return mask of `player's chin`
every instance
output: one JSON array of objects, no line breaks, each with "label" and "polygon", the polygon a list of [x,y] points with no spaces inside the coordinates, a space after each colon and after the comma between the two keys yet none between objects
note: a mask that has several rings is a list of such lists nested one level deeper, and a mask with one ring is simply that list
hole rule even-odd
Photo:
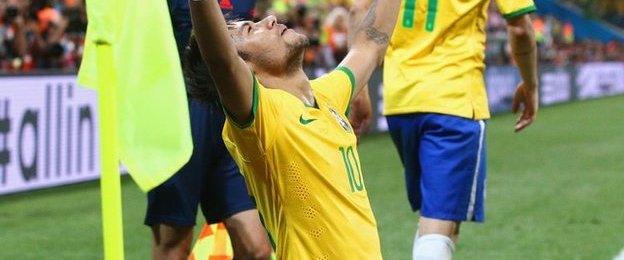
[{"label": "player's chin", "polygon": [[293,33],[293,35],[287,35],[284,39],[287,45],[288,45],[299,48],[306,47],[309,45],[309,39],[305,35],[297,33]]}]

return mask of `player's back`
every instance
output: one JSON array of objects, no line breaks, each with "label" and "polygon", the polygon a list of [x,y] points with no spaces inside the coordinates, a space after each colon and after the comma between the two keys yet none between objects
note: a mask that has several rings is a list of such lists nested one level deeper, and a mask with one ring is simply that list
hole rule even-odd
[{"label": "player's back", "polygon": [[[399,18],[385,58],[384,79],[385,113],[389,115],[419,112],[434,112],[478,119],[489,118],[483,75],[487,12],[491,0],[404,0]],[[505,17],[509,18],[536,10],[531,0],[497,0],[498,5]]]}]

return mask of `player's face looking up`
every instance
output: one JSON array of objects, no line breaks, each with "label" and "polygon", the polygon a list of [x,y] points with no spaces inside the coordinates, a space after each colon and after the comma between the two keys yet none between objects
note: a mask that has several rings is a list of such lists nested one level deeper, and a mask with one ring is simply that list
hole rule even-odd
[{"label": "player's face looking up", "polygon": [[276,17],[271,15],[258,22],[242,21],[233,23],[228,26],[236,47],[240,56],[246,61],[256,66],[260,66],[266,69],[281,71],[287,69],[297,68],[300,64],[303,54],[304,49],[308,44],[308,40],[306,36],[298,33],[282,24],[278,23]]}]

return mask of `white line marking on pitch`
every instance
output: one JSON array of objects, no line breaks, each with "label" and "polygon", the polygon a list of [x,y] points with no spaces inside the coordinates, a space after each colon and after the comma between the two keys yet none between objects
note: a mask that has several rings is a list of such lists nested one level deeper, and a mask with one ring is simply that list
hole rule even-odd
[{"label": "white line marking on pitch", "polygon": [[624,260],[624,250],[623,248],[617,256],[614,256],[616,257],[612,260]]}]

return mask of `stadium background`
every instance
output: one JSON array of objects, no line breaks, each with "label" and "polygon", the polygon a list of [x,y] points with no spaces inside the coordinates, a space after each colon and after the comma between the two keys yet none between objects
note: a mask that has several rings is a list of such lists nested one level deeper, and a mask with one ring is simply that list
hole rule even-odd
[{"label": "stadium background", "polygon": [[[624,136],[624,84],[624,0],[536,0],[539,12],[533,17],[540,55],[541,102],[544,106],[559,105],[542,109],[537,124],[521,135],[512,134],[513,116],[506,113],[510,106],[511,96],[519,77],[510,58],[503,18],[497,13],[494,4],[489,11],[486,79],[491,109],[498,114],[489,123],[489,159],[488,222],[484,225],[465,225],[457,259],[611,259],[624,247]],[[97,179],[99,174],[97,128],[95,93],[77,86],[74,75],[82,57],[86,16],[82,0],[0,0],[0,169],[0,245],[0,259],[35,258],[101,258],[100,209],[97,184],[92,182],[37,191],[31,190]],[[360,152],[370,195],[379,225],[386,259],[408,259],[416,217],[409,211],[404,194],[400,163],[388,136],[384,134],[385,121],[380,115],[381,100],[380,95],[381,73],[376,72],[370,84],[375,110],[374,133],[361,140]],[[333,68],[346,53],[346,22],[348,1],[279,0],[262,2],[262,10],[274,14],[311,39],[311,46],[305,55],[306,71],[313,77]],[[149,257],[150,231],[141,225],[146,199],[128,178],[123,183],[126,254],[129,259],[143,259]]]}]

